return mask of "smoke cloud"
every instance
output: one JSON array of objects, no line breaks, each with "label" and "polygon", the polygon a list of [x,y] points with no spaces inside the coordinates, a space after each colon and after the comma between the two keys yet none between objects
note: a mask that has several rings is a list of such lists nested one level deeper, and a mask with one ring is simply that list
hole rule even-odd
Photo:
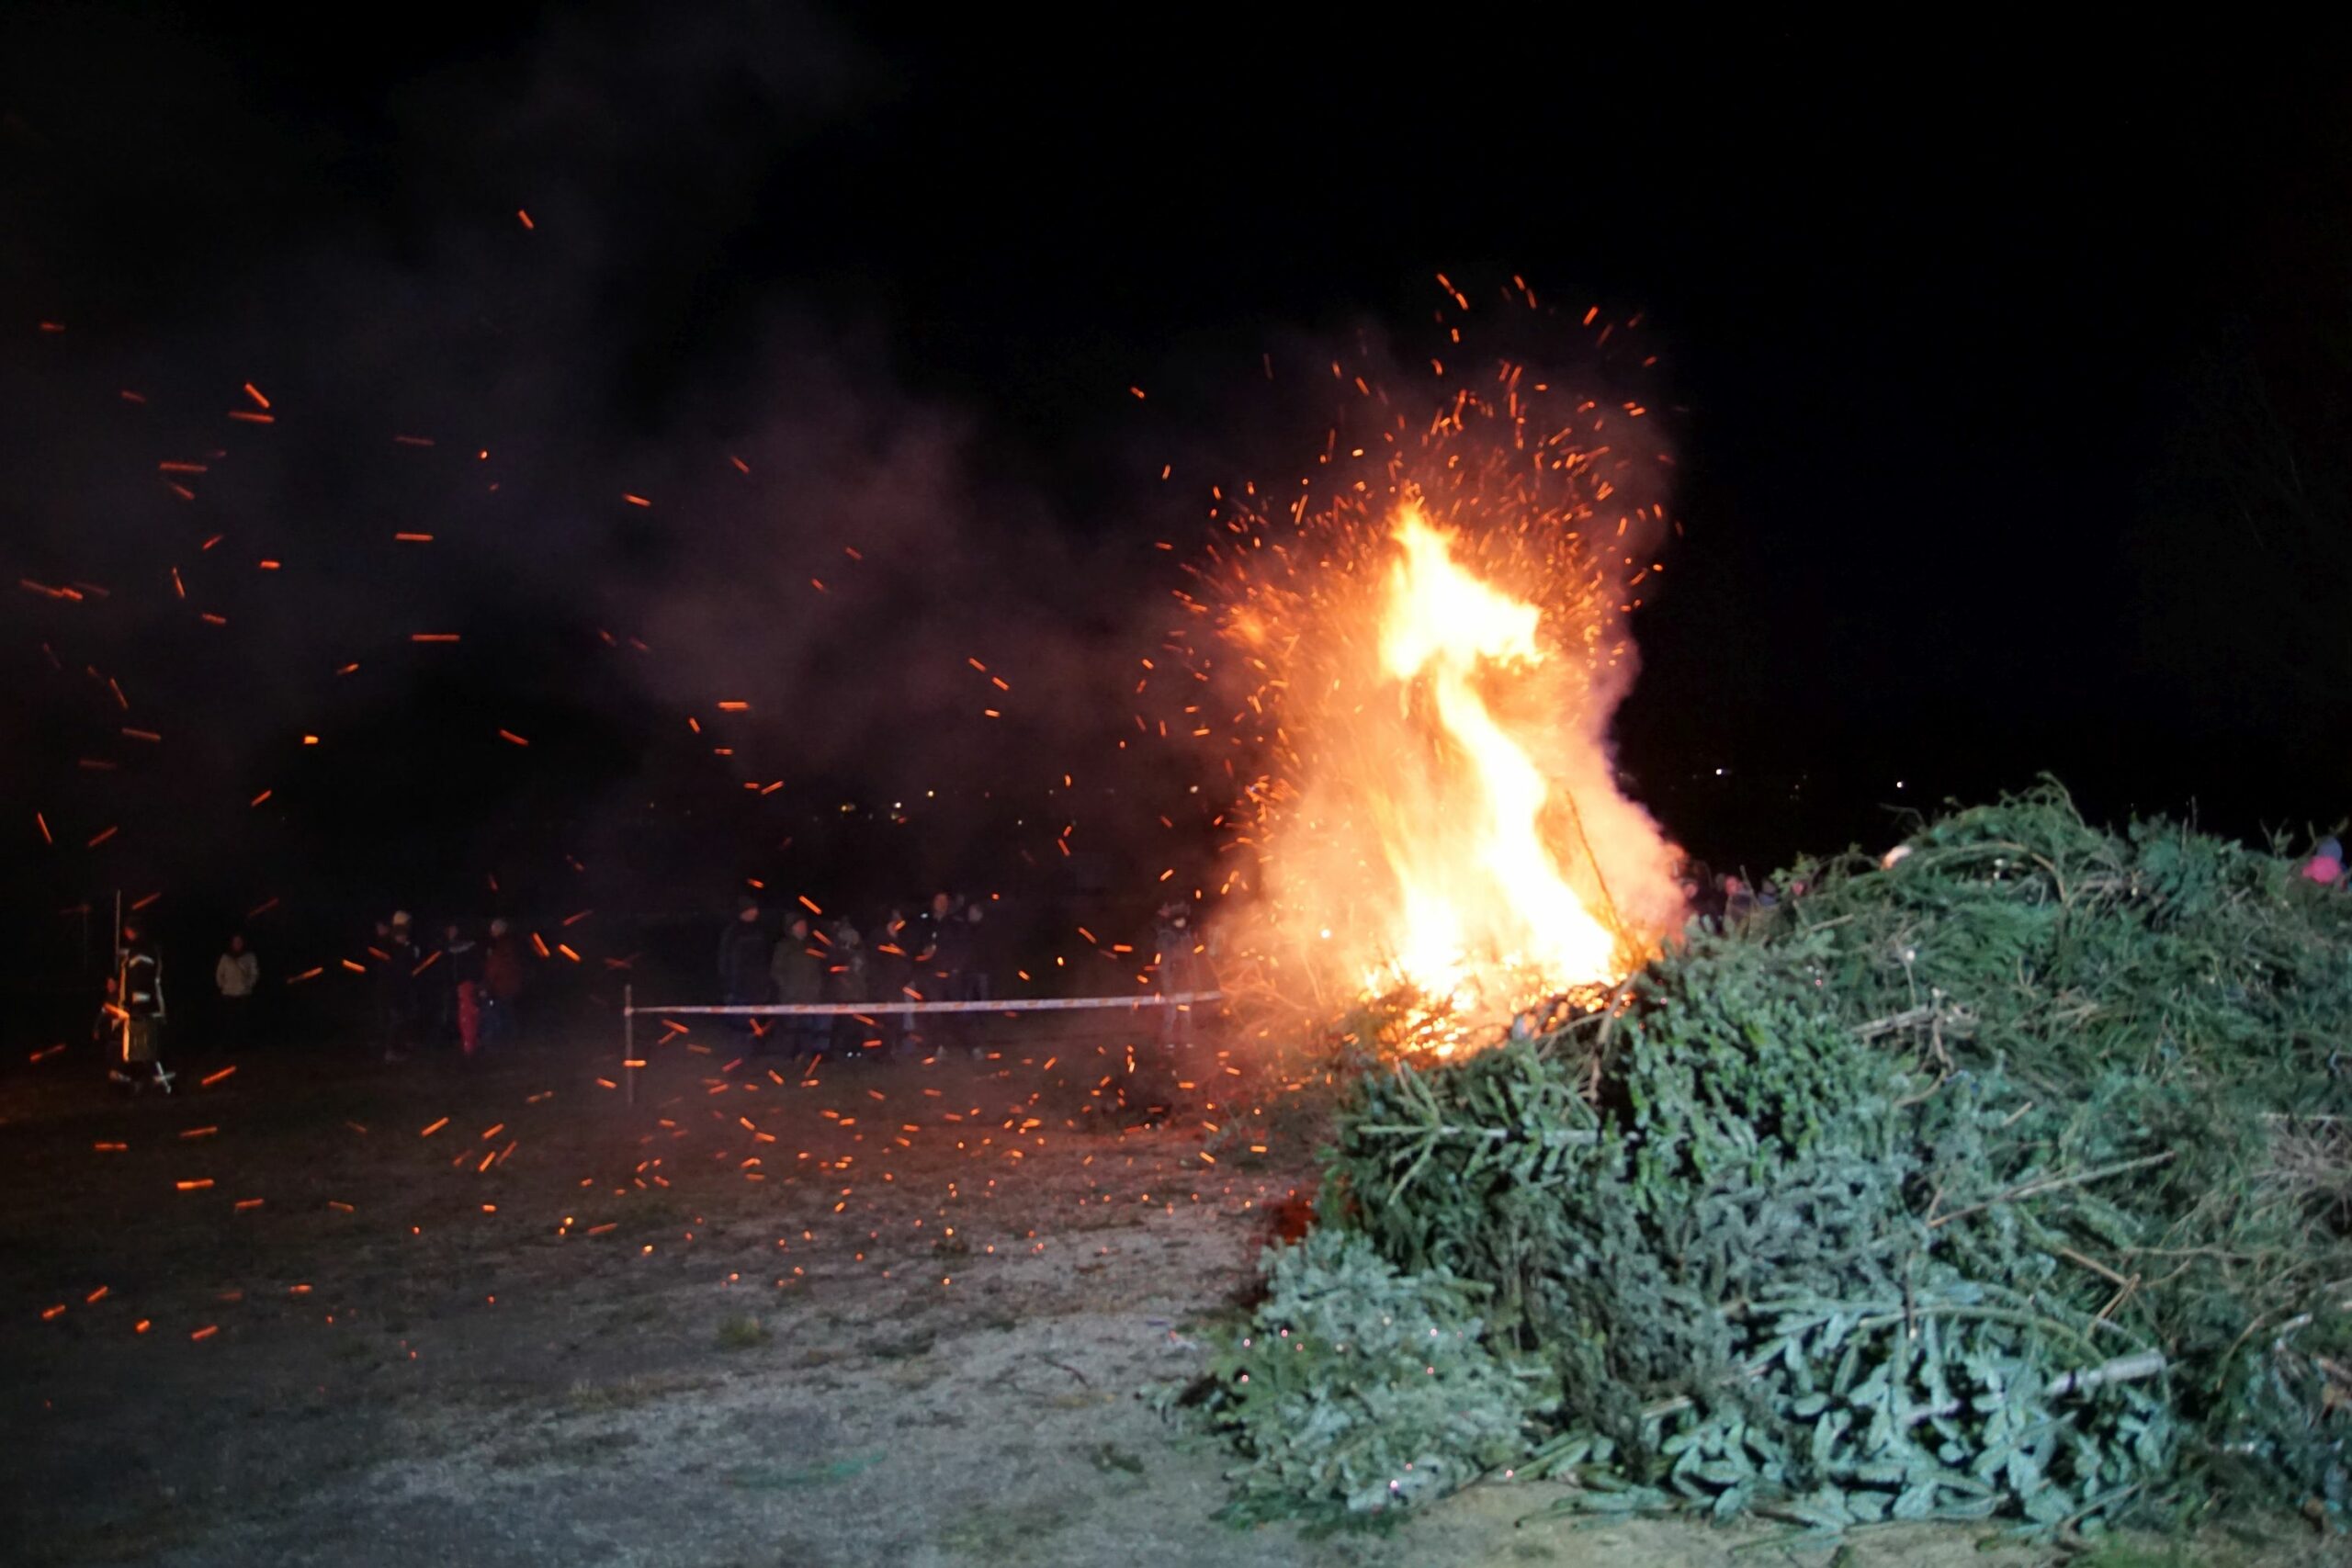
[{"label": "smoke cloud", "polygon": [[[454,869],[498,861],[528,819],[585,817],[587,848],[655,801],[779,846],[796,835],[782,807],[854,787],[868,817],[906,795],[1046,790],[1118,756],[1120,668],[1155,558],[1132,532],[1081,530],[989,457],[987,414],[906,385],[907,322],[824,299],[793,278],[795,186],[899,85],[839,29],[801,8],[745,6],[683,19],[661,7],[570,20],[401,86],[378,112],[334,116],[243,79],[223,54],[136,20],[20,17],[12,58],[103,57],[113,90],[77,99],[17,84],[6,136],[24,168],[6,277],[57,330],[21,332],[0,359],[0,411],[26,438],[0,482],[20,595],[9,648],[33,699],[6,719],[11,815],[51,834],[19,869],[75,886],[254,879],[254,859],[366,870],[426,854]],[[737,800],[779,785],[766,832]],[[110,864],[73,848],[114,824]]]}]

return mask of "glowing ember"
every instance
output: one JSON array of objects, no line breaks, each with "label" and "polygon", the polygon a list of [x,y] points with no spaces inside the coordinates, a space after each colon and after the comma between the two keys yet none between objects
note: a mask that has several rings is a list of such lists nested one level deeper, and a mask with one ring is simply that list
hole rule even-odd
[{"label": "glowing ember", "polygon": [[1235,981],[1264,998],[1328,1015],[1367,998],[1411,1002],[1410,1045],[1441,1053],[1485,1037],[1522,1010],[1628,974],[1681,917],[1670,846],[1621,789],[1605,744],[1608,722],[1634,673],[1626,587],[1653,569],[1647,542],[1663,525],[1661,460],[1639,443],[1638,405],[1566,398],[1506,363],[1484,396],[1454,389],[1428,425],[1416,432],[1363,382],[1370,429],[1332,433],[1320,511],[1306,500],[1273,518],[1247,504],[1219,516],[1235,541],[1211,551],[1212,614],[1229,659],[1193,658],[1212,691],[1241,675],[1235,728],[1263,770],[1246,784],[1225,937],[1235,953]]}]

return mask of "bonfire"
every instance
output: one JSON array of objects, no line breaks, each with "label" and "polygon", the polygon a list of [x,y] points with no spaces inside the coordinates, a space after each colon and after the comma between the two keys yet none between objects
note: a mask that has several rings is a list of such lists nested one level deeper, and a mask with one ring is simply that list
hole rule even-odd
[{"label": "bonfire", "polygon": [[1311,506],[1312,483],[1286,515],[1238,507],[1204,572],[1213,591],[1196,603],[1219,634],[1203,658],[1232,696],[1235,739],[1258,764],[1243,786],[1226,945],[1239,955],[1232,985],[1285,1024],[1384,998],[1411,1021],[1395,1039],[1408,1050],[1440,1055],[1501,1036],[1512,1020],[1557,998],[1603,988],[1639,966],[1682,916],[1671,846],[1621,785],[1607,747],[1609,722],[1636,668],[1625,618],[1648,576],[1664,520],[1662,461],[1646,444],[1642,405],[1577,396],[1503,363],[1475,390],[1453,389],[1419,425],[1373,401],[1378,423],[1343,449],[1334,431],[1324,505]]}]

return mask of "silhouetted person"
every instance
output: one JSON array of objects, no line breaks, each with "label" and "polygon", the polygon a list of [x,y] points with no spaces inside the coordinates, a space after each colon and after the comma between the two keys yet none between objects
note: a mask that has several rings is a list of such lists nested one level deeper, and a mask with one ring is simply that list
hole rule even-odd
[{"label": "silhouetted person", "polygon": [[1704,862],[1693,861],[1685,874],[1695,885],[1696,892],[1690,908],[1709,931],[1722,930],[1726,905],[1724,888]]},{"label": "silhouetted person", "polygon": [[412,919],[405,910],[393,914],[385,930],[383,955],[377,973],[377,1004],[379,1041],[386,1063],[405,1061],[414,1043],[419,1021],[420,978],[417,970],[422,960],[413,938]]},{"label": "silhouetted person", "polygon": [[[910,973],[907,988],[911,1001],[923,1002],[951,999],[938,960],[938,943],[948,930],[956,901],[952,895],[944,891],[933,894],[926,906],[909,920],[905,946],[910,959]],[[946,1021],[955,1015],[908,1014],[909,1037],[926,1046],[935,1038],[952,1035],[954,1031]],[[942,1021],[936,1028],[920,1021],[932,1016]]]},{"label": "silhouetted person", "polygon": [[[775,999],[780,1004],[797,1005],[820,1004],[825,1000],[830,958],[818,945],[807,916],[795,915],[772,953],[770,967]],[[796,1058],[820,1056],[832,1030],[829,1015],[795,1015],[782,1019],[782,1035],[787,1053]]]},{"label": "silhouetted person", "polygon": [[956,908],[956,899],[945,891],[933,894],[923,908],[918,910],[908,924],[906,947],[917,969],[916,988],[923,992],[923,999],[940,999],[924,982],[936,977],[930,975],[934,949]]},{"label": "silhouetted person", "polygon": [[121,1016],[119,1064],[111,1076],[135,1091],[153,1086],[170,1093],[173,1076],[160,1060],[166,1013],[160,950],[137,925],[126,924],[122,929],[119,960],[119,981],[118,1004]]},{"label": "silhouetted person", "polygon": [[[772,955],[770,944],[760,928],[760,908],[756,900],[747,896],[739,900],[737,918],[721,936],[718,956],[718,970],[723,1006],[754,1006],[768,1003],[773,993],[769,972]],[[730,1019],[733,1027],[749,1038],[757,1039],[764,1029],[752,1015],[737,1015]]]},{"label": "silhouetted person", "polygon": [[913,923],[899,906],[890,908],[878,939],[873,947],[871,966],[876,995],[897,1010],[884,1015],[885,1049],[894,1051],[915,1035],[910,997],[907,994],[916,974],[914,957],[920,949]]},{"label": "silhouetted person", "polygon": [[[1181,996],[1210,988],[1202,982],[1208,967],[1204,959],[1201,935],[1193,928],[1191,908],[1187,902],[1174,901],[1161,908],[1155,935],[1158,951],[1158,985],[1162,996]],[[1161,1044],[1170,1046],[1193,1044],[1197,1037],[1195,1009],[1201,1004],[1186,1002],[1164,1004],[1161,1010]]]},{"label": "silhouetted person", "polygon": [[[875,999],[874,955],[868,951],[858,930],[845,919],[835,922],[832,932],[832,959],[827,976],[825,998],[837,1004],[869,1003]],[[831,1019],[832,1045],[837,1055],[852,1056],[865,1054],[869,1043],[879,1048],[878,1028],[852,1014],[840,1014]]]},{"label": "silhouetted person", "polygon": [[[925,982],[919,983],[935,1000],[962,1002],[986,999],[986,978],[978,967],[978,925],[984,910],[976,901],[960,913],[940,914]],[[978,1019],[975,1012],[960,1011],[940,1014],[939,1041],[967,1045],[978,1055]]]},{"label": "silhouetted person", "polygon": [[[983,928],[988,906],[976,898],[966,906],[962,915],[967,927],[965,937],[958,999],[977,1001],[987,1000],[991,995],[992,987],[988,954],[988,936]],[[978,1014],[968,1015],[977,1021]]]}]

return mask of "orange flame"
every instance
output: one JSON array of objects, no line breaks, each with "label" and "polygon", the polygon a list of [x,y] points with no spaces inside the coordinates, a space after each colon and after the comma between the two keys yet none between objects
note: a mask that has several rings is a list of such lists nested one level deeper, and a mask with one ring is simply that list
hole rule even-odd
[{"label": "orange flame", "polygon": [[1184,603],[1214,617],[1218,648],[1191,649],[1196,683],[1232,701],[1232,745],[1253,764],[1231,819],[1236,854],[1213,929],[1227,987],[1262,1000],[1270,1032],[1283,1012],[1328,1019],[1366,999],[1407,998],[1406,1048],[1448,1054],[1527,1010],[1628,975],[1683,918],[1672,849],[1649,816],[1625,795],[1607,744],[1609,722],[1636,662],[1624,621],[1663,527],[1666,458],[1603,401],[1549,386],[1504,362],[1483,386],[1458,382],[1419,432],[1368,384],[1353,445],[1334,429],[1305,495],[1278,510],[1220,491],[1204,572],[1211,601]]},{"label": "orange flame", "polygon": [[1399,903],[1385,940],[1395,957],[1366,976],[1375,992],[1402,981],[1430,998],[1475,1003],[1483,971],[1534,971],[1554,988],[1612,979],[1621,970],[1620,941],[1566,881],[1543,828],[1555,788],[1480,693],[1481,675],[1523,673],[1546,659],[1536,635],[1542,612],[1477,578],[1456,560],[1447,537],[1409,503],[1401,513],[1394,536],[1403,553],[1391,570],[1380,626],[1381,663],[1409,709],[1425,688],[1441,736],[1420,757],[1425,792],[1442,803],[1433,818],[1385,816],[1381,846],[1398,887]]}]

